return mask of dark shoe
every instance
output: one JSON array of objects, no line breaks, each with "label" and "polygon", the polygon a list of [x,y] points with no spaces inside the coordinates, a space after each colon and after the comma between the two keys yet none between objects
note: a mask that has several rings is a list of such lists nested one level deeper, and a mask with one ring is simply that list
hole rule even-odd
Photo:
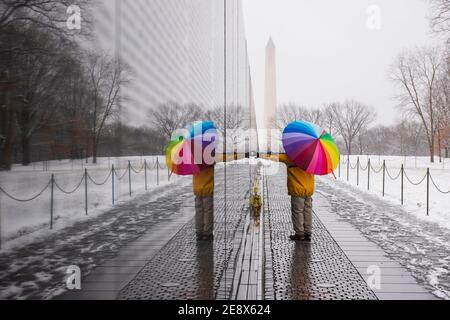
[{"label": "dark shoe", "polygon": [[305,241],[310,242],[311,242],[312,236],[311,234],[306,234],[304,238]]},{"label": "dark shoe", "polygon": [[290,238],[292,241],[304,241],[304,236],[295,234],[296,235],[291,235]]},{"label": "dark shoe", "polygon": [[201,234],[196,234],[196,238],[198,242],[199,241],[203,240],[204,236]]}]

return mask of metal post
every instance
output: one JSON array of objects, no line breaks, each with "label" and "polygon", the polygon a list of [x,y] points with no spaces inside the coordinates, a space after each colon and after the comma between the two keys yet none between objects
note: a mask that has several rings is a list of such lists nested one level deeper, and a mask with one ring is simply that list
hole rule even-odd
[{"label": "metal post", "polygon": [[358,155],[357,160],[357,186],[359,186],[359,176],[360,164],[360,160]]},{"label": "metal post", "polygon": [[341,170],[342,156],[340,156],[340,160],[338,168],[338,176],[340,179],[341,175]]},{"label": "metal post", "polygon": [[349,178],[350,162],[350,155],[348,155],[347,160],[347,182],[349,182]]},{"label": "metal post", "polygon": [[430,190],[430,170],[431,169],[427,168],[427,216],[429,216],[429,206]]},{"label": "metal post", "polygon": [[131,163],[129,159],[128,163],[128,167],[129,183],[129,195],[131,198],[132,193],[131,188]]},{"label": "metal post", "polygon": [[371,161],[369,157],[367,166],[368,168],[368,176],[367,187],[369,191],[370,189],[370,175],[371,165]]},{"label": "metal post", "polygon": [[85,211],[86,217],[88,214],[88,178],[87,169],[85,169],[84,180],[85,178]]},{"label": "metal post", "polygon": [[112,178],[112,204],[114,207],[115,203],[115,173],[114,164],[112,164],[112,172],[111,170]]},{"label": "metal post", "polygon": [[405,204],[404,203],[404,166],[402,163],[401,168],[401,205]]},{"label": "metal post", "polygon": [[52,174],[51,177],[51,195],[50,212],[50,229],[53,229],[53,220],[54,202],[54,174]]},{"label": "metal post", "polygon": [[157,184],[159,187],[159,158],[157,157],[156,161],[157,177]]},{"label": "metal post", "polygon": [[147,163],[145,158],[144,162],[144,166],[145,178],[145,188],[146,192],[148,190],[147,183]]},{"label": "metal post", "polygon": [[171,177],[169,168],[167,168],[168,179],[168,183],[170,181],[170,177]]},{"label": "metal post", "polygon": [[386,163],[384,159],[383,164],[383,181],[382,194],[384,198],[385,195],[385,179],[386,167]]}]

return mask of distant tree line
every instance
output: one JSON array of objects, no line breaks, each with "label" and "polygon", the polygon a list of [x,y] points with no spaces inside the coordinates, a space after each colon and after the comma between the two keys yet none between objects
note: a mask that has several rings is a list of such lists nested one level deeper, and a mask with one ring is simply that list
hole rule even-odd
[{"label": "distant tree line", "polygon": [[426,155],[428,152],[425,134],[420,123],[404,119],[395,124],[390,126],[378,125],[372,125],[376,118],[376,113],[368,106],[360,102],[353,100],[348,100],[341,103],[337,102],[326,104],[320,108],[310,108],[292,103],[282,105],[278,109],[277,127],[281,130],[292,121],[306,121],[311,122],[320,126],[333,135],[339,146],[342,153],[348,155],[352,154],[373,155]]},{"label": "distant tree line", "polygon": [[[35,161],[66,159],[90,159],[95,163],[98,157],[104,156],[141,155],[163,154],[173,131],[182,128],[195,121],[209,119],[214,120],[221,131],[227,127],[229,139],[237,140],[238,128],[243,128],[248,124],[248,116],[241,106],[230,106],[226,121],[222,118],[223,107],[203,106],[168,101],[152,107],[148,114],[148,126],[134,127],[127,124],[120,110],[125,101],[132,105],[131,97],[125,96],[123,88],[132,80],[132,72],[124,62],[101,51],[87,49],[85,44],[93,37],[92,9],[96,2],[91,0],[2,0],[0,4],[0,170],[9,170],[14,162],[26,166]],[[82,9],[82,28],[74,31],[67,27],[68,8],[74,4]]]}]

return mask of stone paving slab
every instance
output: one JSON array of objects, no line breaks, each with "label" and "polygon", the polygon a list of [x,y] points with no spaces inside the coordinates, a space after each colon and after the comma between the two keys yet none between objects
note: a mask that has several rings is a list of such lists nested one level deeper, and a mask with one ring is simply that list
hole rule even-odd
[{"label": "stone paving slab", "polygon": [[129,244],[122,247],[117,255],[97,267],[86,277],[82,278],[82,289],[78,291],[70,291],[56,298],[62,300],[106,300],[117,299],[120,292],[152,258],[188,221],[192,220],[193,215],[192,206],[192,198],[186,202],[185,210],[182,210],[174,220],[163,220],[152,227],[137,240]]},{"label": "stone paving slab", "polygon": [[[215,236],[214,241],[196,241],[195,236],[195,230],[193,221],[186,223],[179,231],[135,276],[120,292],[119,299],[162,299],[166,300],[195,299],[230,299],[234,290],[233,278],[235,278],[237,257],[243,243],[244,227],[248,215],[249,183],[248,175],[249,171],[248,166],[242,166],[229,165],[227,169],[227,203],[224,202],[224,192],[223,175],[216,174],[215,201]],[[256,290],[254,290],[255,277],[252,271],[252,259],[243,259],[245,273],[241,276],[245,283],[237,287],[240,297],[244,294],[256,299]]]},{"label": "stone paving slab", "polygon": [[[331,236],[332,236],[348,258],[357,269],[361,276],[365,281],[369,280],[373,274],[369,268],[377,267],[380,271],[380,288],[374,288],[372,289],[378,299],[383,300],[401,299],[404,300],[433,300],[438,299],[417,282],[408,271],[408,270],[395,261],[390,257],[377,245],[370,241],[352,225],[331,212],[330,208],[330,204],[325,197],[318,193],[315,198],[315,201],[320,203],[320,207],[316,211],[317,216],[327,228]],[[352,234],[349,236],[345,233]]]},{"label": "stone paving slab", "polygon": [[[389,300],[393,299],[410,300],[437,299],[429,291],[418,283],[405,268],[391,258],[377,245],[369,240],[350,223],[331,213],[329,201],[318,192],[314,197],[313,206],[315,214],[313,224],[314,233],[312,244],[304,244],[293,243],[288,240],[288,236],[293,233],[290,218],[290,200],[287,195],[285,175],[281,174],[277,176],[268,176],[266,184],[267,189],[266,194],[265,218],[266,230],[266,251],[270,260],[266,265],[266,294],[268,298],[275,299],[374,299]],[[367,281],[372,274],[367,268],[377,266],[381,272],[380,287],[369,287]],[[270,190],[277,190],[278,195],[274,196]]]},{"label": "stone paving slab", "polygon": [[[311,243],[289,241],[289,235],[293,234],[290,210],[290,199],[287,194],[285,169],[283,173],[276,176],[266,176],[264,210],[266,267],[265,290],[266,299],[285,300],[346,300],[353,299],[376,300],[377,296],[367,285],[356,268],[331,236],[326,227],[315,214],[313,221],[314,236]],[[314,208],[322,210],[320,203]],[[343,230],[339,225],[335,224],[339,230]]]},{"label": "stone paving slab", "polygon": [[[286,178],[283,174],[267,178],[264,182],[264,211],[262,215],[261,228],[250,228],[248,206],[248,166],[230,166],[228,171],[227,206],[226,225],[223,198],[223,176],[216,175],[215,224],[215,242],[199,242],[195,240],[195,232],[193,220],[194,210],[192,199],[185,202],[183,212],[177,219],[160,222],[135,241],[122,247],[118,254],[98,267],[82,281],[83,290],[62,295],[62,299],[271,299],[293,299],[297,300],[312,299],[412,299],[435,299],[432,295],[414,279],[408,271],[384,252],[380,247],[371,242],[352,225],[331,212],[328,200],[317,192],[314,198],[314,234],[312,243],[294,243],[288,239],[292,229],[290,218],[290,203],[286,188]],[[369,276],[367,269],[375,265],[381,270],[381,287],[371,289],[366,282]]]}]

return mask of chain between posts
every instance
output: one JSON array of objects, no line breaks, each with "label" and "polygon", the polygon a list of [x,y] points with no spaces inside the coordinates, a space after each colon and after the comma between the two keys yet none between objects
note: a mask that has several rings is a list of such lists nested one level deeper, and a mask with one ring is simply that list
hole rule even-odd
[{"label": "chain between posts", "polygon": [[[24,203],[33,201],[39,198],[46,190],[50,188],[50,218],[49,224],[51,231],[54,227],[55,193],[55,188],[64,194],[69,195],[73,194],[80,189],[84,180],[84,207],[85,215],[88,215],[88,183],[89,181],[98,186],[102,186],[106,184],[111,176],[112,180],[111,182],[112,194],[112,205],[115,206],[115,179],[117,176],[120,181],[128,172],[129,176],[129,192],[131,197],[132,191],[131,171],[132,171],[138,174],[145,170],[145,190],[148,190],[148,178],[147,173],[148,167],[146,159],[140,170],[136,170],[131,166],[131,162],[129,160],[127,168],[121,177],[118,177],[118,175],[113,164],[109,173],[105,180],[101,182],[96,181],[88,172],[87,168],[85,168],[80,180],[74,188],[70,190],[65,190],[57,181],[54,173],[52,174],[50,179],[44,187],[36,194],[30,198],[22,199],[14,196],[1,187],[0,188],[0,194],[4,194],[5,196],[13,201]],[[162,167],[159,163],[159,159],[157,158],[154,168],[157,168],[157,185],[159,185],[159,171]],[[168,168],[168,181],[170,178],[171,172]],[[0,249],[2,244],[1,233],[0,229]]]},{"label": "chain between posts", "polygon": [[[430,168],[428,168],[424,176],[417,182],[413,181],[408,175],[404,167],[403,162],[397,175],[394,177],[389,170],[386,164],[386,160],[383,160],[383,163],[380,169],[376,170],[376,169],[372,167],[370,158],[368,158],[367,166],[362,168],[361,162],[359,157],[357,157],[357,162],[355,166],[351,165],[350,158],[349,160],[341,162],[347,165],[347,181],[349,181],[349,168],[356,169],[357,171],[357,184],[359,187],[360,174],[360,170],[368,170],[367,175],[367,190],[371,191],[370,190],[370,179],[371,177],[370,172],[372,171],[377,174],[382,172],[382,196],[384,197],[386,194],[386,174],[393,182],[400,178],[401,205],[404,205],[404,182],[405,178],[411,185],[416,186],[420,186],[426,179],[426,204],[427,216],[429,215],[430,209],[430,204],[431,186],[433,186],[439,193],[444,194],[450,194],[450,190],[445,191],[439,187],[430,172]],[[339,165],[339,174],[340,170],[341,165]]]}]

